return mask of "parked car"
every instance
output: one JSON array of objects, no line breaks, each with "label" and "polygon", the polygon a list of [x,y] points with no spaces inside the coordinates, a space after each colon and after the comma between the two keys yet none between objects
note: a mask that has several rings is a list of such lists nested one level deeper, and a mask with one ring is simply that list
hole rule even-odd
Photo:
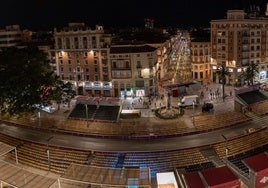
[{"label": "parked car", "polygon": [[212,108],[214,107],[212,103],[204,103],[204,105],[202,107],[202,112],[208,112],[214,109]]}]

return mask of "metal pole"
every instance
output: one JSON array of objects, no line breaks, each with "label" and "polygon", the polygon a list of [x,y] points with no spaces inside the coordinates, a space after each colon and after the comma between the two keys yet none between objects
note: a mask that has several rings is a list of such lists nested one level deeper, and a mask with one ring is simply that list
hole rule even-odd
[{"label": "metal pole", "polygon": [[192,114],[193,118],[193,124],[195,127],[195,101],[193,101],[193,116]]},{"label": "metal pole", "polygon": [[52,136],[48,138],[47,141],[47,156],[49,168],[48,170],[50,171],[50,157],[49,144],[50,140],[52,140],[54,136]]},{"label": "metal pole", "polygon": [[38,115],[38,125],[40,128],[41,124],[41,114],[39,110]]},{"label": "metal pole", "polygon": [[15,154],[16,160],[16,164],[18,164],[18,163],[17,150],[15,146]]},{"label": "metal pole", "polygon": [[226,136],[222,134],[221,136],[224,138],[225,142],[225,156],[226,160],[228,156],[228,152],[229,150],[227,146],[227,142],[228,140]]},{"label": "metal pole", "polygon": [[87,104],[85,104],[86,108],[86,125],[88,128],[88,108]]},{"label": "metal pole", "polygon": [[58,177],[58,187],[61,188],[60,179]]},{"label": "metal pole", "polygon": [[48,148],[47,151],[47,156],[48,160],[49,170],[50,172],[50,152]]}]

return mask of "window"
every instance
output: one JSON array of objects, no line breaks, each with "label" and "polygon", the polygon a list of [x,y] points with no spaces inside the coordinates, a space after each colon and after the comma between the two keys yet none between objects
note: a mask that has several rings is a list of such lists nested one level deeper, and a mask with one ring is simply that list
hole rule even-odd
[{"label": "window", "polygon": [[80,81],[81,79],[81,75],[79,73],[77,76],[77,80]]},{"label": "window", "polygon": [[113,68],[117,68],[116,63],[116,62],[111,63],[113,64]]},{"label": "window", "polygon": [[129,61],[126,61],[126,68],[130,68],[130,64]]},{"label": "window", "polygon": [[194,79],[198,79],[198,72],[194,72]]},{"label": "window", "polygon": [[72,61],[70,60],[68,60],[68,64],[72,64]]},{"label": "window", "polygon": [[136,87],[144,87],[144,81],[142,80],[138,80],[140,81],[136,81]]},{"label": "window", "polygon": [[200,78],[203,79],[203,72],[200,72]]},{"label": "window", "polygon": [[141,68],[142,66],[141,67],[141,62],[139,61],[137,61],[137,68]]}]

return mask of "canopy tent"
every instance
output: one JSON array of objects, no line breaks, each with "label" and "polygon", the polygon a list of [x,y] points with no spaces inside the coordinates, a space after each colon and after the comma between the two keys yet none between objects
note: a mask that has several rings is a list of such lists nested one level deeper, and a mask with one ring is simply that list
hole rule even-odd
[{"label": "canopy tent", "polygon": [[223,167],[213,168],[201,171],[201,173],[205,180],[209,188],[228,188],[232,187],[239,188],[241,187],[241,183],[239,178],[226,166],[221,166]]},{"label": "canopy tent", "polygon": [[200,176],[199,172],[189,172],[191,173],[187,173],[183,175],[184,177],[185,184],[186,184],[188,188],[205,188],[205,186]]},{"label": "canopy tent", "polygon": [[156,175],[157,179],[157,182],[158,188],[178,188],[177,182],[175,177],[174,172],[165,172],[161,173],[157,173]]},{"label": "canopy tent", "polygon": [[261,187],[268,186],[268,155],[265,153],[260,153],[260,154],[247,158],[243,160],[244,164],[249,168],[250,172],[253,176],[252,182],[251,183],[257,188]]}]

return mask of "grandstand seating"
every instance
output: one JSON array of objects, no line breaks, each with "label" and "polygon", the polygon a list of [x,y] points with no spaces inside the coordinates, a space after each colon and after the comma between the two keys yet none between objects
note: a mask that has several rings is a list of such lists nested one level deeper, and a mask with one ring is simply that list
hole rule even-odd
[{"label": "grandstand seating", "polygon": [[117,121],[119,116],[119,114],[120,106],[114,105],[105,106],[101,105],[90,105],[86,104],[78,103],[72,111],[69,116],[69,118],[82,119],[93,120],[100,120]]},{"label": "grandstand seating", "polygon": [[[91,152],[85,151],[75,150],[45,145],[34,143],[27,141],[23,141],[1,134],[0,135],[0,140],[3,142],[13,146],[17,147],[18,162],[23,164],[40,169],[53,172],[58,174],[62,174],[68,167],[71,163],[86,164],[89,156]],[[15,161],[14,151],[13,151],[6,156]],[[47,150],[49,150],[49,160],[48,155]]]},{"label": "grandstand seating", "polygon": [[250,120],[252,119],[239,112],[233,111],[227,111],[229,112],[225,112],[218,114],[210,114],[206,115],[198,116],[195,117],[195,127],[200,130],[208,130],[215,129],[219,128],[226,127],[239,124]]},{"label": "grandstand seating", "polygon": [[238,94],[239,97],[249,105],[254,104],[252,103],[257,103],[261,101],[267,100],[267,97],[262,93],[258,90],[253,90],[255,91],[246,92]]},{"label": "grandstand seating", "polygon": [[[91,165],[97,166],[114,167],[122,166],[127,167],[135,166],[142,167],[150,167],[152,177],[154,177],[157,172],[171,171],[175,168],[182,168],[187,167],[193,164],[201,164],[209,162],[201,153],[197,147],[192,149],[187,149],[171,151],[155,152],[130,152],[124,153],[98,152],[94,152],[92,160]],[[120,160],[120,166],[118,164]]]},{"label": "grandstand seating", "polygon": [[[86,164],[94,166],[119,168],[128,167],[150,167],[152,177],[159,172],[173,171],[175,169],[183,169],[187,172],[192,172],[216,167],[207,157],[205,157],[201,151],[202,147],[168,151],[146,152],[129,152],[119,153],[115,152],[85,151],[35,143],[0,134],[0,141],[16,147],[17,149],[19,162],[26,165],[59,174],[63,174],[71,163]],[[220,114],[210,115],[212,114],[197,116],[195,118],[195,128],[194,130],[178,120],[174,121],[165,120],[166,127],[160,122],[154,122],[154,129],[152,130],[148,119],[138,122],[124,122],[110,123],[118,117],[120,106],[88,105],[86,106],[80,102],[70,114],[70,118],[64,121],[64,129],[72,131],[77,130],[77,132],[88,132],[96,134],[111,135],[127,135],[133,131],[135,125],[135,134],[144,136],[152,134],[161,136],[170,135],[178,133],[183,134],[187,134],[196,131],[212,130],[242,123],[251,119],[244,115],[238,112],[227,112]],[[226,148],[228,148],[228,161],[236,166],[248,175],[248,169],[242,162],[243,159],[261,152],[268,150],[268,132],[266,128],[252,132],[220,142],[211,145],[220,159],[225,159],[226,155]],[[86,127],[85,121],[78,121],[82,124],[76,122],[75,118],[81,119],[85,119],[88,115],[88,119],[99,120],[108,120],[107,123],[99,124],[91,121],[90,126]],[[7,159],[14,159],[13,151],[6,155]],[[63,125],[57,124],[59,130]],[[251,104],[253,109],[255,104]],[[48,158],[48,149],[49,151],[49,161]],[[27,120],[24,120],[26,125]],[[88,109],[87,113],[84,111]]]},{"label": "grandstand seating", "polygon": [[254,112],[256,115],[260,116],[267,115],[268,113],[268,100],[264,100],[266,101],[263,101],[251,104],[250,106],[253,113]]}]

